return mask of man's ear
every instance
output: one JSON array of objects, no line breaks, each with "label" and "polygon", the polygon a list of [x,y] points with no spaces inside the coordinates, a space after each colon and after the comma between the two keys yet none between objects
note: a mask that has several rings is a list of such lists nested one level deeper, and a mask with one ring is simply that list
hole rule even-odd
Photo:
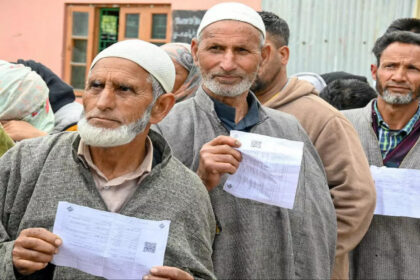
[{"label": "man's ear", "polygon": [[166,93],[162,95],[156,100],[155,104],[152,109],[150,118],[149,123],[153,124],[157,124],[159,122],[167,115],[174,105],[175,103],[175,97],[173,93]]},{"label": "man's ear", "polygon": [[371,73],[373,80],[377,81],[376,80],[377,70],[378,70],[378,66],[374,64],[371,64],[370,70],[371,68]]},{"label": "man's ear", "polygon": [[283,65],[287,65],[289,59],[290,51],[287,45],[284,45],[277,49],[277,50],[281,57],[281,62]]},{"label": "man's ear", "polygon": [[265,65],[269,60],[270,55],[271,51],[273,51],[271,47],[267,44],[264,44],[264,45],[261,50],[261,54],[262,58],[260,65],[261,66]]},{"label": "man's ear", "polygon": [[196,65],[197,65],[198,61],[197,55],[198,47],[198,41],[195,37],[193,40],[192,38],[191,45],[191,53],[193,57],[193,59]]}]

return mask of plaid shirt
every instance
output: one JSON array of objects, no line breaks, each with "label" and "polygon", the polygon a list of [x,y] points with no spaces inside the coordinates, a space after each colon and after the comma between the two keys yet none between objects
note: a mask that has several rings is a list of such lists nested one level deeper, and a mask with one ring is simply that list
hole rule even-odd
[{"label": "plaid shirt", "polygon": [[415,114],[405,126],[405,127],[400,130],[391,130],[388,125],[383,119],[377,107],[376,100],[374,104],[374,108],[377,118],[378,130],[377,130],[380,149],[381,151],[382,157],[384,160],[388,153],[392,151],[412,130],[414,126],[420,117],[420,106]]}]

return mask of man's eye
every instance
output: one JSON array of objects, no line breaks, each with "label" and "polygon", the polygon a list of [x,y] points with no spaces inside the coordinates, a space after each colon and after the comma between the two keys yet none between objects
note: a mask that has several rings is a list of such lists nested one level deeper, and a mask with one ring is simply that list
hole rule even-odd
[{"label": "man's eye", "polygon": [[221,47],[219,46],[212,46],[208,48],[210,49],[208,50],[215,50],[213,51],[220,50],[221,50]]},{"label": "man's eye", "polygon": [[132,88],[128,86],[121,85],[119,88],[120,91],[129,92],[127,91],[132,91]]},{"label": "man's eye", "polygon": [[90,86],[90,88],[98,88],[102,87],[102,83],[98,81],[94,81],[89,84]]}]

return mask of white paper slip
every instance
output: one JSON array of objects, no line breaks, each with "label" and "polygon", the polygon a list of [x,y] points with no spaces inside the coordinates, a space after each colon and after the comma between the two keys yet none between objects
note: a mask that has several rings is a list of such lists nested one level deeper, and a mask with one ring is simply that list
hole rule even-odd
[{"label": "white paper slip", "polygon": [[62,238],[63,244],[51,262],[57,265],[75,268],[93,275],[104,277],[108,279],[141,279],[144,275],[149,273],[151,267],[158,265],[163,265],[164,256],[169,232],[170,221],[157,221],[145,220],[81,206],[61,201],[58,205],[53,232]]},{"label": "white paper slip", "polygon": [[393,168],[370,166],[371,173],[375,183],[377,200],[374,214],[393,216],[400,216],[416,218],[420,218],[420,170],[412,169]]},{"label": "white paper slip", "polygon": [[224,190],[239,198],[244,198],[253,200],[268,204],[290,209],[293,209],[303,152],[304,142],[294,141],[232,130],[229,135],[241,141],[241,147],[237,149],[242,153],[242,160],[235,174],[229,176],[224,186]]}]

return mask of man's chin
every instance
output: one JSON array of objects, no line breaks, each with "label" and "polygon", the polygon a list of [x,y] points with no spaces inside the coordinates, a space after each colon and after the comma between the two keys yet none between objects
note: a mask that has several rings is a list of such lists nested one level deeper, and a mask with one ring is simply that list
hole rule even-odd
[{"label": "man's chin", "polygon": [[404,105],[412,103],[413,101],[418,99],[412,92],[402,93],[394,92],[387,90],[385,90],[381,95],[384,101],[389,104],[394,105]]},{"label": "man's chin", "polygon": [[137,135],[129,125],[123,125],[116,128],[108,128],[98,127],[91,124],[85,119],[87,118],[82,118],[78,124],[78,131],[81,138],[86,144],[95,147],[115,147],[124,145],[131,142]]}]

